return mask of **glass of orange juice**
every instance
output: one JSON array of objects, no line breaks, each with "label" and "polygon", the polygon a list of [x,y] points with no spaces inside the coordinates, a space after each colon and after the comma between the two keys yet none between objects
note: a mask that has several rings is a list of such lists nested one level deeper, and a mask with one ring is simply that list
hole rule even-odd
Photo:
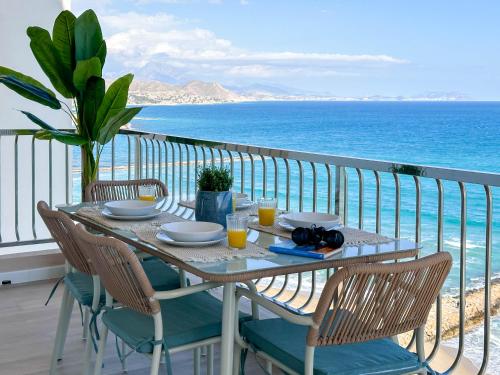
[{"label": "glass of orange juice", "polygon": [[155,187],[151,185],[142,185],[138,187],[138,198],[139,200],[150,201],[155,201],[156,199],[156,194]]},{"label": "glass of orange juice", "polygon": [[227,231],[228,243],[229,248],[234,249],[246,249],[247,236],[248,222],[249,219],[247,215],[237,214],[226,214]]},{"label": "glass of orange juice", "polygon": [[275,221],[277,201],[273,198],[261,198],[258,203],[258,209],[259,225],[264,226],[273,226]]}]

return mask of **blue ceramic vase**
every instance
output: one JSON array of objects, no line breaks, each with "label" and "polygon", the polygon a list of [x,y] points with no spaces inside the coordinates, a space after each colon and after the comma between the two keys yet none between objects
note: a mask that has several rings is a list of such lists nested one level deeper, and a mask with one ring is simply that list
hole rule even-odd
[{"label": "blue ceramic vase", "polygon": [[197,221],[204,221],[218,223],[222,225],[226,228],[226,215],[232,213],[232,192],[230,191],[222,192],[198,191],[196,196],[195,217]]}]

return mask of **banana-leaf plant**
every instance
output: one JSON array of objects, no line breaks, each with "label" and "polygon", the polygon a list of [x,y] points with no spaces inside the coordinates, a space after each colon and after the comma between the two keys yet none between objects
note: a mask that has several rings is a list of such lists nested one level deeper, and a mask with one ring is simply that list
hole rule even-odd
[{"label": "banana-leaf plant", "polygon": [[[41,128],[34,136],[38,139],[54,139],[68,145],[81,146],[82,192],[89,183],[96,179],[100,157],[105,144],[109,142],[118,132],[120,127],[128,123],[141,109],[140,107],[127,108],[128,91],[133,78],[131,73],[117,79],[106,89],[102,73],[107,51],[98,19],[94,11],[88,10],[77,17],[68,10],[60,12],[53,25],[52,35],[45,29],[35,26],[28,27],[27,34],[30,40],[30,47],[35,58],[54,88],[64,99],[60,100],[52,90],[33,78],[11,69],[0,66],[0,82],[23,97],[53,109],[65,111],[75,126],[75,131],[58,130],[54,124],[49,124],[37,116],[26,111],[21,111],[26,117]],[[72,108],[67,104],[68,100],[72,102]]]}]

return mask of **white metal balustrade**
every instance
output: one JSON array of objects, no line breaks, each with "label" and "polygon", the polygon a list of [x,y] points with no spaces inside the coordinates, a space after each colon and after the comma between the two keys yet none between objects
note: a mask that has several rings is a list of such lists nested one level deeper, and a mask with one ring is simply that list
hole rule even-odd
[{"label": "white metal balustrade", "polygon": [[[196,176],[201,167],[209,165],[226,166],[234,177],[234,190],[247,193],[252,200],[267,196],[275,196],[280,208],[287,210],[331,212],[341,215],[345,224],[395,237],[408,237],[425,245],[423,251],[427,253],[446,250],[445,235],[446,230],[457,231],[459,238],[459,247],[454,253],[454,276],[447,281],[448,290],[456,291],[458,298],[459,329],[457,354],[447,373],[453,372],[467,352],[465,345],[465,310],[466,292],[471,286],[467,274],[467,264],[470,257],[467,247],[468,233],[483,237],[480,253],[482,264],[481,278],[484,282],[484,307],[491,306],[491,286],[493,271],[500,271],[500,265],[492,264],[493,233],[498,230],[498,223],[494,227],[494,215],[500,207],[493,197],[499,194],[500,174],[372,160],[179,137],[131,130],[122,130],[106,148],[101,158],[99,179],[159,178],[167,185],[170,195],[166,207],[171,211],[186,217],[193,217],[193,211],[178,205],[179,200],[194,199],[196,191]],[[45,199],[54,206],[54,174],[63,175],[62,184],[63,197],[58,197],[58,202],[70,202],[72,198],[79,199],[79,161],[76,153],[72,167],[71,148],[64,145],[65,167],[54,171],[53,143],[48,143],[48,154],[46,160],[36,160],[35,148],[44,141],[35,141],[32,131],[1,130],[0,135],[0,158],[9,143],[13,144],[13,157],[8,165],[2,162],[1,169],[14,168],[14,215],[9,215],[0,207],[2,220],[14,220],[14,233],[4,233],[0,222],[0,247],[47,242],[49,238],[38,236],[35,206],[38,199]],[[321,286],[333,270],[323,270],[305,274],[291,275],[258,281],[257,285],[261,293],[281,304],[285,304],[300,312],[309,311]],[[31,174],[30,215],[21,215],[21,200],[25,205],[28,197],[20,192],[20,175],[25,159],[30,161]],[[478,374],[485,374],[490,353],[490,308],[484,308],[483,333],[483,359]],[[427,360],[436,355],[442,340],[442,295],[436,301],[435,339]],[[37,168],[44,168],[48,174],[48,197],[43,197],[38,194]],[[469,200],[476,208],[474,212],[467,208]],[[25,230],[21,232],[20,227],[31,228],[31,235]],[[475,226],[469,225],[472,217]],[[3,240],[14,236],[14,240]]]}]

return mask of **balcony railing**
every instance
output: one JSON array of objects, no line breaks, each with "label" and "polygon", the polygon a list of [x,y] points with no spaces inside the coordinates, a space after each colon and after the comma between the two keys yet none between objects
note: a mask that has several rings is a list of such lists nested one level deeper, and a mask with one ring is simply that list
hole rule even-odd
[{"label": "balcony railing", "polygon": [[[478,374],[485,374],[490,354],[491,290],[494,273],[500,272],[500,261],[492,265],[493,234],[499,234],[498,224],[494,225],[494,212],[498,213],[499,204],[492,198],[499,193],[500,174],[372,160],[179,137],[124,129],[110,143],[101,157],[99,179],[158,178],[166,184],[170,193],[167,206],[169,210],[185,217],[193,217],[193,211],[178,205],[178,201],[194,199],[196,192],[196,175],[201,167],[212,165],[228,167],[234,177],[234,190],[249,194],[252,200],[264,196],[275,196],[280,207],[287,210],[328,212],[339,214],[347,225],[395,237],[405,237],[422,244],[422,255],[448,250],[454,257],[453,271],[435,305],[432,326],[432,348],[429,352],[428,361],[436,356],[442,340],[450,335],[443,323],[443,312],[457,315],[458,345],[455,357],[443,371],[449,373],[456,369],[467,350],[465,346],[467,293],[479,287],[484,292],[480,325],[483,330],[483,355]],[[35,205],[37,200],[46,199],[53,205],[80,199],[79,154],[71,162],[71,148],[59,145],[59,169],[55,169],[54,143],[46,145],[45,160],[38,160],[37,148],[44,141],[35,141],[31,132],[17,133],[13,130],[0,132],[0,157],[10,149],[9,164],[2,162],[2,170],[13,168],[13,225],[9,226],[0,223],[0,246],[37,243],[51,240],[38,234],[39,220],[36,216]],[[324,282],[334,270],[325,270],[257,280],[258,290],[268,297],[299,312],[310,311]],[[43,183],[49,186],[46,197],[37,192],[40,181],[36,170],[43,165],[48,174]],[[451,296],[456,299],[455,312],[442,302]],[[0,205],[2,219],[9,216]],[[411,337],[405,342],[409,346],[414,343]],[[21,207],[27,208],[30,214],[23,213]],[[467,264],[473,265],[467,273]],[[59,178],[55,187],[55,175]],[[32,160],[25,165],[24,159]],[[19,182],[23,173],[23,184]],[[55,188],[60,192],[56,197]]]}]

